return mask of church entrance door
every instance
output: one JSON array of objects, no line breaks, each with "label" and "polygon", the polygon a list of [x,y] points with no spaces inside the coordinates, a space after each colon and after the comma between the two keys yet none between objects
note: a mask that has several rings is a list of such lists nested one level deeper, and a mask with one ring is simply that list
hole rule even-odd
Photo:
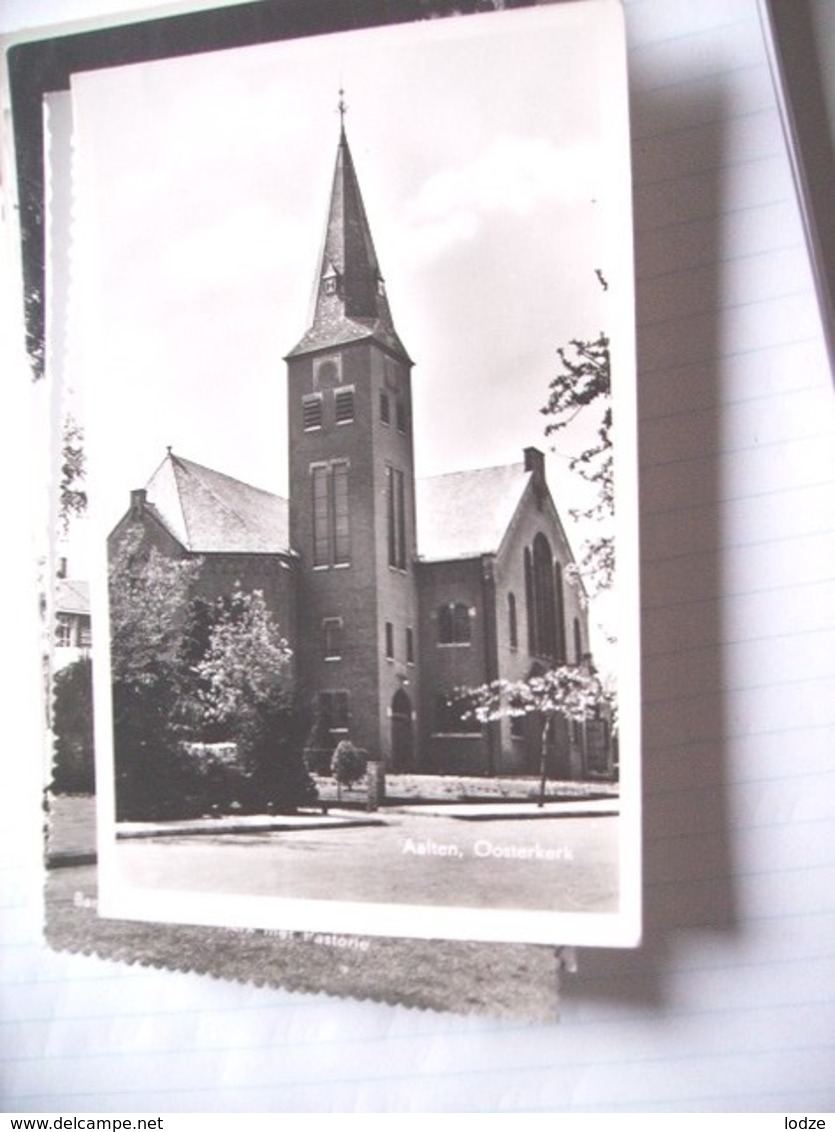
[{"label": "church entrance door", "polygon": [[411,702],[407,694],[403,689],[399,689],[393,696],[390,712],[391,716],[391,736],[392,770],[396,772],[406,772],[414,769],[414,745],[413,726]]}]

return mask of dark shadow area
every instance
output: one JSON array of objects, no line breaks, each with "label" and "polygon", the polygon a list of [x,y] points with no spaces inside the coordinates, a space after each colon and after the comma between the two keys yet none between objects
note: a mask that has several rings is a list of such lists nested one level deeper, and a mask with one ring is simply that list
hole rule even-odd
[{"label": "dark shadow area", "polygon": [[637,65],[631,73],[631,114],[635,220],[642,604],[644,924],[643,946],[633,951],[583,950],[577,975],[565,984],[568,997],[606,999],[664,1007],[666,970],[675,959],[676,939],[686,932],[733,932],[737,925],[727,798],[721,606],[720,456],[721,374],[719,330],[723,132],[726,102],[719,85],[658,74]]}]

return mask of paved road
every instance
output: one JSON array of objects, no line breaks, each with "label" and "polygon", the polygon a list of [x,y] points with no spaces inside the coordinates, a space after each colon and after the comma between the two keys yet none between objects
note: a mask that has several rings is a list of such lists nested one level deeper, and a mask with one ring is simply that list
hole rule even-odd
[{"label": "paved road", "polygon": [[518,909],[547,909],[564,912],[614,912],[618,905],[618,819],[615,815],[467,821],[438,813],[386,813],[384,825],[355,828],[241,832],[193,836],[171,836],[119,842],[117,854],[121,871],[134,885],[252,895],[373,902]]}]

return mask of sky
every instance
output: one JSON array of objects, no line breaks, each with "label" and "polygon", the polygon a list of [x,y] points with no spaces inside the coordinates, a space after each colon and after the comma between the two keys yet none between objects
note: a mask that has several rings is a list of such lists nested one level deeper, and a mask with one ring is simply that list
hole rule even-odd
[{"label": "sky", "polygon": [[[93,504],[102,529],[109,529],[126,509],[129,489],[144,485],[171,445],[175,453],[273,491],[287,491],[285,356],[307,329],[338,139],[340,86],[347,104],[346,128],[397,331],[412,357],[415,447],[418,475],[515,462],[530,443],[549,451],[548,476],[560,512],[582,501],[577,475],[568,471],[566,458],[588,435],[594,422],[579,420],[553,453],[539,412],[558,364],[556,348],[572,338],[593,338],[625,316],[617,282],[632,267],[625,255],[630,197],[622,127],[624,92],[611,83],[618,30],[612,5],[567,5],[335,35],[82,74],[73,78],[74,145],[70,312],[66,370],[77,412],[87,425]],[[595,274],[599,267],[610,284],[604,293]]]}]

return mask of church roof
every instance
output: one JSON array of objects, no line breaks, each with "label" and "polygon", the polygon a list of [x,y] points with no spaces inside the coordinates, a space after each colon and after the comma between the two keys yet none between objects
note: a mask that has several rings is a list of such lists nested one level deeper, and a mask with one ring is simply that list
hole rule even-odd
[{"label": "church roof", "polygon": [[416,481],[417,541],[419,559],[426,561],[436,561],[475,556],[498,551],[532,475],[523,463],[451,473]]},{"label": "church roof", "polygon": [[186,549],[195,553],[287,553],[289,546],[289,507],[286,499],[173,454],[169,452],[146,486],[147,500],[170,531]]},{"label": "church roof", "polygon": [[306,353],[336,345],[371,338],[404,357],[408,356],[395,330],[347,138],[343,127],[340,134],[322,252],[315,282],[315,306],[312,325],[287,357]]}]

